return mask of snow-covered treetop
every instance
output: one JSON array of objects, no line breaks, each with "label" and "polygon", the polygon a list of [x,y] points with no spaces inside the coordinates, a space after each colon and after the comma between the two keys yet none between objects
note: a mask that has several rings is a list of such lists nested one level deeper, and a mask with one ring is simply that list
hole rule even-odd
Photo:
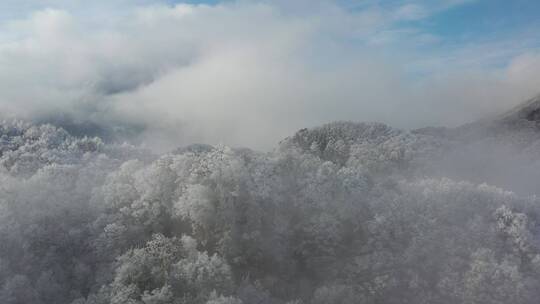
[{"label": "snow-covered treetop", "polygon": [[[540,200],[534,195],[539,187],[540,159],[537,146],[502,140],[513,132],[508,128],[500,136],[479,132],[458,136],[460,129],[398,130],[382,124],[339,122],[300,131],[281,142],[276,151],[265,153],[223,146],[193,145],[157,156],[135,146],[103,142],[100,138],[76,137],[53,125],[34,125],[18,121],[0,123],[0,303],[146,304],[342,303],[536,303],[540,295]],[[519,136],[528,136],[526,132],[516,131]]]}]

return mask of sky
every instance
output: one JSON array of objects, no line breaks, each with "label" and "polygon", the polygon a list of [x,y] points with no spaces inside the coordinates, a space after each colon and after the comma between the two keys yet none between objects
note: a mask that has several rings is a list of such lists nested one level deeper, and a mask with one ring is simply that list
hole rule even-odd
[{"label": "sky", "polygon": [[210,1],[112,0],[108,1],[56,0],[1,0],[0,7],[0,114],[5,119],[19,118],[41,122],[67,121],[130,137],[151,147],[167,149],[196,142],[250,147],[265,150],[299,129],[338,120],[379,121],[398,128],[410,129],[426,126],[454,126],[498,114],[540,93],[540,2],[520,0],[382,0]]}]

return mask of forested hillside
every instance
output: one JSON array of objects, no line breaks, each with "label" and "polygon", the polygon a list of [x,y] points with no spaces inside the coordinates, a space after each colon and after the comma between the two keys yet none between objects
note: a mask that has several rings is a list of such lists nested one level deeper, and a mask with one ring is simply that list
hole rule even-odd
[{"label": "forested hillside", "polygon": [[534,100],[525,107],[506,116],[454,129],[398,130],[382,124],[339,122],[300,131],[280,143],[272,152],[265,153],[223,146],[193,145],[160,155],[133,145],[104,142],[98,138],[75,137],[57,126],[4,121],[0,129],[0,303],[9,304],[109,304],[199,304],[311,303],[316,304],[391,303],[537,303],[540,291],[540,201],[535,195],[539,188],[540,155]]}]

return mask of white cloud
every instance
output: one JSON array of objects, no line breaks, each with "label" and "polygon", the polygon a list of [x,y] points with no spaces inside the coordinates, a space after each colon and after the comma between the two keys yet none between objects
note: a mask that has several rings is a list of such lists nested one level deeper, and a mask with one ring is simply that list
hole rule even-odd
[{"label": "white cloud", "polygon": [[[481,65],[461,71],[447,67],[444,60],[433,57],[420,59],[414,48],[420,44],[430,43],[438,39],[418,30],[393,28],[396,10],[385,11],[375,7],[352,12],[325,1],[307,11],[290,9],[288,4],[237,2],[213,6],[184,4],[171,7],[162,5],[128,6],[121,14],[108,8],[97,14],[81,14],[79,10],[41,10],[26,18],[8,22],[0,37],[0,110],[3,114],[39,119],[64,113],[80,120],[89,120],[108,127],[124,124],[143,126],[143,136],[150,144],[167,143],[166,147],[195,142],[224,143],[265,149],[300,128],[335,120],[378,120],[400,127],[419,127],[425,124],[459,124],[515,104],[517,99],[534,92],[538,85],[534,80],[536,70],[527,66],[539,64],[534,54],[516,58],[508,68],[487,69]],[[411,8],[403,10],[400,19],[420,18],[426,13]],[[409,72],[421,64],[428,66],[426,76],[412,78]],[[463,61],[474,56],[464,55],[457,61]],[[108,22],[100,22],[104,14],[109,16]],[[394,48],[401,48],[398,55]]]},{"label": "white cloud", "polygon": [[413,4],[409,3],[399,7],[398,8],[395,12],[395,18],[399,20],[415,20],[422,19],[428,16],[428,11],[422,6],[417,4]]}]

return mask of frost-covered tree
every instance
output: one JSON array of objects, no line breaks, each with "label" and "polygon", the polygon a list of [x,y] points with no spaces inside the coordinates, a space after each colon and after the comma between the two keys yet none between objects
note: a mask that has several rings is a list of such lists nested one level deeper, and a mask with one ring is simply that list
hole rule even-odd
[{"label": "frost-covered tree", "polygon": [[380,124],[335,123],[300,132],[282,142],[276,150],[266,153],[220,146],[195,145],[157,156],[137,147],[104,142],[97,138],[75,138],[57,127],[15,122],[0,124],[0,303],[148,304],[336,303],[535,303],[540,296],[540,248],[539,235],[540,203],[537,197],[519,194],[494,186],[459,179],[460,175],[440,164],[463,151],[478,151],[458,137],[425,131],[406,132]]}]

